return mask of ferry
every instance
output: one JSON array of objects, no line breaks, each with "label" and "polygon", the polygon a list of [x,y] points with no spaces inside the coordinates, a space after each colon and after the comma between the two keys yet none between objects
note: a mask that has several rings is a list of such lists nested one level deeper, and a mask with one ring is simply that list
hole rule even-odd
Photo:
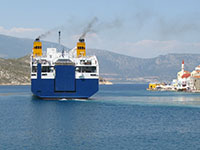
[{"label": "ferry", "polygon": [[45,99],[87,99],[97,92],[99,88],[99,66],[98,61],[96,56],[86,56],[86,52],[85,39],[81,37],[78,42],[76,47],[68,51],[63,50],[59,52],[57,48],[47,48],[45,52],[42,51],[42,43],[38,37],[33,44],[33,48],[30,62],[31,70],[31,90],[34,95],[40,98]]}]

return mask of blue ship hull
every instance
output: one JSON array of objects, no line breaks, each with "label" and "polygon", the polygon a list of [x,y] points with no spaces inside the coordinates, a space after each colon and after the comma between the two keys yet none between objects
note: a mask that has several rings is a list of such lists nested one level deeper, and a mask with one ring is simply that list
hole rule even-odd
[{"label": "blue ship hull", "polygon": [[97,92],[99,87],[99,83],[98,79],[76,79],[75,76],[75,67],[71,65],[59,65],[55,66],[56,72],[56,74],[55,79],[42,79],[41,76],[41,64],[38,64],[37,69],[37,79],[31,79],[31,87],[32,93],[40,98],[47,99],[60,99],[65,98],[69,99],[76,98],[88,98],[90,97]]},{"label": "blue ship hull", "polygon": [[[86,98],[86,99],[90,97],[98,91],[99,87],[98,79],[76,79],[75,82],[75,87],[74,91],[57,91],[56,88],[56,83],[55,79],[39,79],[41,80],[36,79],[32,79],[31,82],[31,87],[32,93],[40,98],[47,99],[60,99],[64,98],[68,99],[79,98]],[[60,83],[61,86],[64,83]]]}]

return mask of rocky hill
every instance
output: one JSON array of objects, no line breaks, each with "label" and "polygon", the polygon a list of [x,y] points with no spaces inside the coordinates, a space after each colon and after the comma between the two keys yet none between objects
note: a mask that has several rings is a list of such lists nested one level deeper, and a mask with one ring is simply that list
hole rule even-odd
[{"label": "rocky hill", "polygon": [[17,59],[6,59],[0,58],[0,84],[11,84],[15,85],[22,84],[29,84],[30,82],[30,73],[29,60],[29,56],[27,56]]}]

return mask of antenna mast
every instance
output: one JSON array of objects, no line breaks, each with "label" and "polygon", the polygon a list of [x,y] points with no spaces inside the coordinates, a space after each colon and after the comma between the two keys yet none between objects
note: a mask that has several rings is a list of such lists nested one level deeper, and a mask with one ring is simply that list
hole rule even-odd
[{"label": "antenna mast", "polygon": [[58,42],[60,46],[61,35],[61,31],[59,31],[58,33],[59,35],[59,37]]}]

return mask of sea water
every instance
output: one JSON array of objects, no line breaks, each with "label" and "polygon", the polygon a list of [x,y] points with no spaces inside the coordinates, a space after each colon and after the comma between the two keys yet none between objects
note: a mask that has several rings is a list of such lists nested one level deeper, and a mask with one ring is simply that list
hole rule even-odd
[{"label": "sea water", "polygon": [[170,92],[146,91],[147,85],[135,84],[130,84],[124,85],[120,84],[118,85],[106,85],[100,86],[100,91],[88,100],[67,100],[65,99],[57,101],[47,100],[41,100],[33,96],[30,90],[30,86],[0,86],[0,150],[13,150],[17,149],[22,150],[57,150],[120,150],[161,149],[159,150],[167,149],[171,150],[180,149],[195,150],[200,149],[200,94],[180,92]]}]

